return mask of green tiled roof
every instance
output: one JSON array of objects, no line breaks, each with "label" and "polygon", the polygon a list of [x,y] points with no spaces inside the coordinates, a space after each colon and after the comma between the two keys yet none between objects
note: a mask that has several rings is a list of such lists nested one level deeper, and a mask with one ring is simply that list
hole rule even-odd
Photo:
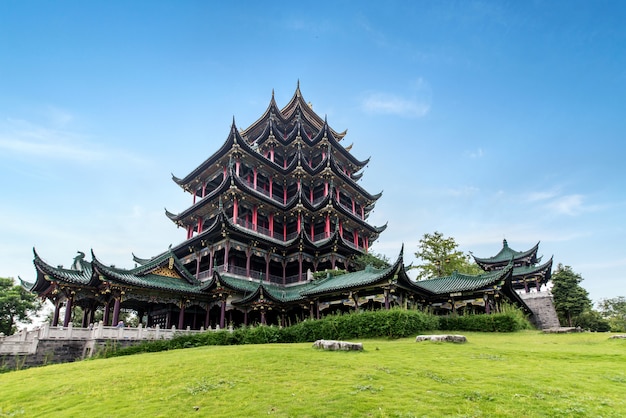
[{"label": "green tiled roof", "polygon": [[382,280],[393,278],[399,267],[397,263],[392,266],[382,269],[376,269],[368,265],[365,270],[350,273],[346,273],[338,276],[333,276],[317,281],[313,287],[309,290],[302,292],[303,295],[313,295],[344,290],[366,286],[376,283]]},{"label": "green tiled roof", "polygon": [[550,272],[553,262],[552,258],[544,264],[537,266],[518,266],[513,269],[513,276],[516,277],[525,276],[529,276],[538,273],[544,273]]},{"label": "green tiled roof", "polygon": [[305,300],[301,293],[315,286],[314,282],[301,283],[290,286],[285,286],[268,282],[263,282],[253,281],[239,277],[232,276],[227,273],[220,273],[219,276],[221,282],[225,285],[230,288],[244,293],[243,301],[247,300],[247,296],[253,296],[261,286],[264,290],[265,294],[278,301],[283,302],[292,302]]},{"label": "green tiled roof", "polygon": [[419,281],[415,282],[415,286],[436,294],[441,294],[475,290],[496,284],[506,276],[510,271],[512,267],[510,264],[507,268],[500,270],[475,276],[463,274],[456,272],[449,276]]},{"label": "green tiled roof", "polygon": [[35,258],[33,262],[38,270],[44,274],[54,277],[57,280],[61,280],[71,284],[86,285],[90,282],[92,275],[92,268],[91,263],[84,261],[84,253],[79,252],[79,256],[75,258],[71,268],[69,269],[61,267],[54,267],[42,260],[34,249],[33,250]]},{"label": "green tiled roof", "polygon": [[492,257],[486,258],[482,258],[473,256],[477,263],[489,264],[505,262],[506,263],[512,259],[516,260],[524,257],[531,256],[536,253],[538,249],[539,243],[530,249],[526,251],[516,251],[512,249],[508,246],[506,238],[503,242],[503,247],[498,254]]},{"label": "green tiled roof", "polygon": [[[129,270],[106,266],[98,260],[92,252],[93,261],[92,263],[97,271],[108,279],[132,286],[196,294],[206,294],[202,291],[204,285],[189,274],[177,257],[170,252],[166,252],[145,264]],[[170,257],[173,257],[175,267],[177,272],[183,276],[182,278],[171,277],[155,274],[148,272],[160,266],[164,263],[169,263]]]}]

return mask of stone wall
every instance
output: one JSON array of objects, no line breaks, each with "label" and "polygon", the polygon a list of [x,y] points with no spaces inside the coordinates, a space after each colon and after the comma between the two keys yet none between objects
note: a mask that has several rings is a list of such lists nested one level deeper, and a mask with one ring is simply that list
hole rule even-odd
[{"label": "stone wall", "polygon": [[553,301],[553,297],[551,293],[546,291],[542,292],[521,293],[520,296],[533,313],[530,319],[538,329],[543,329],[558,328],[560,325]]},{"label": "stone wall", "polygon": [[73,362],[79,360],[90,357],[95,354],[100,350],[105,350],[108,346],[115,345],[117,349],[144,342],[144,340],[115,340],[101,339],[95,340],[73,339],[43,339],[38,341],[35,354],[6,354],[0,355],[0,369],[4,369],[13,370],[50,364]]}]

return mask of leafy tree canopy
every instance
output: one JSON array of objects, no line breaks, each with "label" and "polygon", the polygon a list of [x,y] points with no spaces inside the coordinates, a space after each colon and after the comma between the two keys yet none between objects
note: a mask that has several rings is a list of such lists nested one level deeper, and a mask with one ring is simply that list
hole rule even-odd
[{"label": "leafy tree canopy", "polygon": [[16,330],[16,326],[17,322],[27,323],[31,322],[30,316],[35,314],[40,308],[40,304],[36,296],[25,289],[21,286],[14,284],[13,278],[0,278],[0,333],[7,335],[13,334]]},{"label": "leafy tree canopy", "polygon": [[390,261],[388,257],[384,255],[373,252],[368,252],[358,256],[353,260],[353,264],[356,270],[363,270],[367,265],[371,265],[375,268],[385,268],[390,266]]},{"label": "leafy tree canopy", "polygon": [[599,311],[603,318],[607,319],[611,327],[611,330],[615,332],[626,332],[626,297],[622,296],[619,296],[614,298],[606,299],[601,300],[598,305]]},{"label": "leafy tree canopy", "polygon": [[573,271],[571,267],[559,264],[551,279],[553,284],[552,291],[555,308],[562,324],[569,326],[573,326],[575,322],[575,318],[584,312],[591,309],[592,304],[587,291],[579,285],[583,280],[581,275]]},{"label": "leafy tree canopy", "polygon": [[480,274],[484,272],[474,263],[470,261],[470,256],[465,254],[457,249],[458,245],[453,237],[445,238],[442,233],[436,231],[432,234],[426,233],[420,240],[418,250],[414,255],[422,262],[413,268],[419,269],[417,279],[421,280],[429,278],[446,276],[450,275],[455,271],[467,274]]}]

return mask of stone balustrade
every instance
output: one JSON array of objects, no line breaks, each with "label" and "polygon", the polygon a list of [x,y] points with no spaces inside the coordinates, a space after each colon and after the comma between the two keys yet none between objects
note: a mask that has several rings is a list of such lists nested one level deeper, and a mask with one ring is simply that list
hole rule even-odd
[{"label": "stone balustrade", "polygon": [[37,350],[38,343],[42,340],[79,340],[83,341],[108,340],[141,340],[170,339],[182,333],[187,334],[200,333],[206,331],[202,328],[198,330],[177,330],[174,326],[170,329],[165,329],[158,326],[146,328],[141,325],[135,328],[131,327],[104,326],[101,322],[89,328],[72,327],[71,323],[68,327],[44,325],[32,330],[24,329],[11,336],[0,336],[0,355],[7,354],[11,355],[34,354]]}]

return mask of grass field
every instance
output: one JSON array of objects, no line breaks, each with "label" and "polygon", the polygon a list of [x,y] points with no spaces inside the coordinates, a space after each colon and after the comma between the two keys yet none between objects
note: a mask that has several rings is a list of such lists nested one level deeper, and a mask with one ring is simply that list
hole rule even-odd
[{"label": "grass field", "polygon": [[330,352],[313,349],[311,344],[294,344],[214,346],[56,365],[0,374],[0,416],[52,416],[89,417],[268,416],[322,417],[503,416],[517,417],[554,416],[626,417],[626,340],[609,340],[609,334],[542,334],[536,331],[503,334],[463,333],[469,339],[467,344],[415,343],[414,338],[395,340],[364,340],[364,352]]}]

